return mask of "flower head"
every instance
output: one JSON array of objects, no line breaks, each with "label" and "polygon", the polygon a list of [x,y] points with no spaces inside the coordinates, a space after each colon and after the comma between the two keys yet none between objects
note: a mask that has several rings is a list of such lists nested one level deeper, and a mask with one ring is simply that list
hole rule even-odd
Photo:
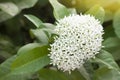
[{"label": "flower head", "polygon": [[103,32],[103,28],[99,21],[92,16],[88,15],[84,15],[80,14],[82,15],[71,15],[62,19],[58,20],[55,31],[59,36],[54,38],[55,39],[54,43],[50,45],[51,47],[49,57],[50,55],[51,63],[55,66],[57,66],[57,68],[62,70],[65,71],[69,71],[80,68],[85,62],[87,60],[91,58],[95,57],[96,54],[99,53],[99,52],[102,47],[102,43],[103,39],[102,36]]}]

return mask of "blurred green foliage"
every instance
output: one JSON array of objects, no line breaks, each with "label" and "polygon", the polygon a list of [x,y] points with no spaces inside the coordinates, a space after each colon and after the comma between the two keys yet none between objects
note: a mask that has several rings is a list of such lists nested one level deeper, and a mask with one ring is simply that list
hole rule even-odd
[{"label": "blurred green foliage", "polygon": [[33,6],[34,6],[34,4],[38,1],[36,0],[1,0],[0,3],[0,11],[1,9],[0,14],[0,22],[1,22],[15,16],[16,15],[20,12],[21,12],[22,9],[29,8]]},{"label": "blurred green foliage", "polygon": [[[0,0],[0,64],[0,80],[15,80],[17,77],[17,80],[120,80],[120,68],[119,70],[120,63],[118,63],[120,60],[120,6],[120,0],[57,0],[23,0]],[[70,74],[61,72],[51,65],[49,65],[50,61],[47,55],[48,53],[49,55],[49,49],[48,51],[49,44],[53,42],[53,36],[57,35],[53,32],[53,31],[55,27],[55,20],[57,20],[69,15],[70,14],[78,14],[80,13],[85,14],[89,14],[95,16],[96,19],[100,20],[101,24],[103,24],[104,29],[105,31],[103,44],[104,48],[103,49],[105,50],[101,50],[101,54],[97,55],[97,58],[94,59],[87,62],[82,69],[83,72],[75,70]],[[95,69],[93,68],[96,67]]]},{"label": "blurred green foliage", "polygon": [[[3,59],[0,61],[3,61],[11,56],[16,53],[20,46],[23,46],[21,45],[26,44],[33,41],[33,39],[31,39],[29,33],[29,29],[34,28],[35,28],[33,24],[26,19],[23,15],[26,14],[33,14],[39,17],[45,22],[52,22],[53,24],[54,20],[52,13],[52,8],[47,6],[51,6],[50,5],[48,2],[48,0],[38,0],[40,1],[34,0],[30,0],[32,1],[26,0],[0,0],[0,59]],[[16,8],[17,6],[18,10],[19,11],[15,11],[14,8]],[[43,17],[44,13],[49,13],[44,16]],[[43,10],[40,9],[45,9]],[[48,17],[50,18],[47,18]]]}]

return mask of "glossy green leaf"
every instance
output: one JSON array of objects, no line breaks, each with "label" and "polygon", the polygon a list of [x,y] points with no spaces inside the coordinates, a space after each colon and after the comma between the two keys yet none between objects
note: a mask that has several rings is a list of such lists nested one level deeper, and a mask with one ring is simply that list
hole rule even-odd
[{"label": "glossy green leaf", "polygon": [[40,19],[33,15],[27,14],[28,15],[24,15],[27,19],[31,21],[36,27],[40,29],[41,28],[54,29],[56,27],[52,24],[48,23],[43,23]]},{"label": "glossy green leaf", "polygon": [[16,3],[16,4],[21,10],[27,8],[33,7],[36,3],[38,0],[10,0],[15,3]]},{"label": "glossy green leaf", "polygon": [[82,73],[78,72],[80,71],[75,70],[70,73],[72,74],[67,74],[68,80],[87,80],[83,77]]},{"label": "glossy green leaf", "polygon": [[27,15],[24,15],[27,19],[31,21],[36,27],[40,29],[41,28],[54,29],[55,27],[55,25],[48,23],[43,23],[40,19],[33,15],[29,15],[31,14]]},{"label": "glossy green leaf", "polygon": [[110,69],[106,68],[108,67],[102,67],[104,68],[99,68],[99,69],[95,71],[94,75],[94,79],[92,80],[120,80],[120,72],[119,74],[116,70]]},{"label": "glossy green leaf", "polygon": [[120,60],[120,54],[119,56],[120,52],[120,39],[116,37],[109,37],[111,38],[107,38],[103,43],[103,45],[106,47],[104,49],[110,52],[113,56],[115,60]]},{"label": "glossy green leaf", "polygon": [[47,35],[43,29],[31,29],[31,34],[33,34],[36,38],[36,40],[37,38],[39,42],[42,43],[48,44],[49,37]]},{"label": "glossy green leaf", "polygon": [[[62,72],[54,70],[48,69],[41,69],[39,72],[39,76],[40,80],[87,80],[79,73],[81,72],[77,71],[76,70],[71,72],[71,74],[69,74],[66,72]],[[50,75],[47,75],[48,74]]]},{"label": "glossy green leaf", "polygon": [[27,74],[21,74],[13,75],[11,70],[11,66],[12,62],[16,59],[16,56],[14,56],[8,59],[0,65],[0,80],[15,80],[17,76],[17,80],[25,80],[31,75]]},{"label": "glossy green leaf", "polygon": [[36,17],[32,15],[23,15],[29,20],[38,28],[40,27],[40,24],[41,26],[43,22],[39,19]]},{"label": "glossy green leaf", "polygon": [[68,9],[71,14],[77,14],[77,12],[75,8],[70,8]]},{"label": "glossy green leaf", "polygon": [[26,45],[18,51],[18,55],[16,59],[12,64],[12,68],[13,74],[18,74],[29,73],[33,73],[39,70],[45,66],[49,64],[49,57],[46,55],[49,53],[48,48],[48,46],[46,45],[34,43],[30,44],[28,44]]},{"label": "glossy green leaf", "polygon": [[[44,67],[50,63],[50,60],[48,56],[46,55],[47,56],[43,56],[34,60],[27,62],[29,63],[23,64],[23,65],[16,68],[16,67],[12,70],[12,74],[26,74],[31,73],[31,74],[36,72]],[[13,66],[16,64],[11,65]]]},{"label": "glossy green leaf", "polygon": [[113,21],[113,26],[115,30],[116,35],[120,38],[120,10],[118,10],[115,14]]},{"label": "glossy green leaf", "polygon": [[108,52],[104,50],[101,50],[101,51],[95,59],[95,61],[102,64],[102,65],[99,66],[101,67],[106,66],[110,69],[113,69],[117,71],[119,70],[120,71],[119,67],[115,61],[112,55]]},{"label": "glossy green leaf", "polygon": [[[57,34],[54,31],[55,26],[53,25],[48,23],[42,23],[42,25],[40,26],[41,28],[38,28],[38,29],[32,29],[30,31],[31,36],[33,38],[35,37],[39,43],[40,42],[40,43],[48,44],[49,43],[49,39],[50,39],[52,34]],[[41,26],[42,26],[42,27]]]},{"label": "glossy green leaf", "polygon": [[3,63],[0,65],[0,77],[10,72],[10,68],[11,64],[15,59],[17,57],[13,56],[15,57],[11,57],[11,58],[7,60]]},{"label": "glossy green leaf", "polygon": [[1,8],[0,15],[0,22],[1,22],[12,17],[13,16],[14,16],[19,13],[19,9],[16,4],[15,4],[11,2],[7,2],[5,3],[0,3],[0,10]]},{"label": "glossy green leaf", "polygon": [[86,14],[89,14],[95,16],[95,18],[99,20],[101,23],[102,24],[104,22],[105,12],[103,8],[100,6],[96,5],[94,6],[91,8],[89,8],[91,9],[87,11]]},{"label": "glossy green leaf", "polygon": [[53,30],[55,29],[55,25],[48,23],[44,23],[42,24],[46,27],[45,28]]},{"label": "glossy green leaf", "polygon": [[105,50],[109,51],[113,56],[115,60],[120,60],[120,46],[115,46],[117,47],[106,48]]},{"label": "glossy green leaf", "polygon": [[68,9],[63,5],[61,4],[56,0],[49,0],[49,1],[53,7],[54,8],[54,12],[52,13],[54,13],[54,17],[57,19],[60,19],[65,17],[66,16],[70,15],[70,13]]},{"label": "glossy green leaf", "polygon": [[9,2],[5,3],[0,3],[0,9],[8,14],[12,16],[14,16],[19,12],[19,8],[13,3],[12,2]]},{"label": "glossy green leaf", "polygon": [[[58,71],[47,69],[43,69],[39,71],[39,76],[40,80],[68,80],[64,74],[64,73]],[[48,74],[49,74],[49,75],[48,76]]]},{"label": "glossy green leaf", "polygon": [[[96,59],[95,59],[96,62],[101,63],[99,64],[100,65],[100,68],[96,70],[94,74],[94,80],[119,80],[120,79],[120,69],[119,67],[113,58],[112,55],[108,52],[104,50],[101,51],[101,53],[100,52]],[[102,64],[101,66],[100,64]]]},{"label": "glossy green leaf", "polygon": [[22,11],[23,9],[28,8],[29,8],[35,5],[35,3],[39,0],[1,0],[0,3],[0,22],[4,21],[13,17]]},{"label": "glossy green leaf", "polygon": [[109,37],[111,38],[107,38],[103,43],[103,45],[106,47],[104,48],[109,48],[113,47],[120,46],[120,39],[116,37]]},{"label": "glossy green leaf", "polygon": [[53,24],[48,23],[44,23],[39,19],[36,17],[32,15],[25,15],[25,17],[31,21],[37,28],[38,29],[31,29],[30,32],[32,38],[36,37],[35,38],[39,41],[37,42],[48,44],[49,40],[49,38],[50,38],[53,33],[54,35],[54,31],[53,31],[55,27]]},{"label": "glossy green leaf", "polygon": [[83,75],[86,80],[91,80],[90,77],[90,76],[85,67],[83,65],[79,70],[79,72]]},{"label": "glossy green leaf", "polygon": [[44,45],[45,44],[39,43],[30,43],[22,47],[18,50],[17,55],[20,55],[28,53],[29,51],[36,48]]}]

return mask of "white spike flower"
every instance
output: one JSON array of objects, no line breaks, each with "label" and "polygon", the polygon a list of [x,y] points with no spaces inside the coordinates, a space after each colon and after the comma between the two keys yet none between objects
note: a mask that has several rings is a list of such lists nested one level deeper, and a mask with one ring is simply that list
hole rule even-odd
[{"label": "white spike flower", "polygon": [[71,15],[62,19],[58,20],[55,31],[59,36],[60,37],[55,37],[55,39],[54,43],[50,45],[51,47],[49,56],[51,60],[51,64],[54,64],[52,65],[57,66],[57,68],[64,71],[68,71],[71,72],[72,70],[79,69],[85,62],[87,60],[91,58],[94,58],[96,54],[98,54],[101,48],[102,48],[102,44],[103,38],[102,39],[103,32],[103,28],[99,21],[92,16],[88,15],[84,15],[80,14],[82,15]]}]

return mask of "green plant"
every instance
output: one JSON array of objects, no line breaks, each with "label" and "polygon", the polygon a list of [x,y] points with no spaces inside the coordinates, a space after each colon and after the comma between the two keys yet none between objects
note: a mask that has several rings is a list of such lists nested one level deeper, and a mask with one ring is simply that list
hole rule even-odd
[{"label": "green plant", "polygon": [[[55,33],[54,30],[56,28],[56,24],[46,23],[45,23],[33,15],[27,14],[24,16],[33,23],[36,27],[35,29],[30,29],[30,35],[33,40],[34,38],[34,42],[32,43],[27,44],[19,49],[16,55],[11,57],[4,62],[0,65],[0,80],[13,80],[17,78],[17,80],[32,80],[30,79],[37,80],[120,80],[120,71],[119,64],[115,62],[120,60],[119,54],[120,52],[119,48],[120,46],[120,41],[119,23],[120,19],[119,14],[120,16],[119,12],[115,14],[115,15],[113,23],[109,23],[109,25],[104,27],[105,32],[104,36],[104,40],[102,45],[105,46],[100,52],[94,59],[91,59],[84,64],[79,70],[75,70],[70,73],[72,74],[70,74],[67,72],[63,72],[54,67],[50,64],[50,59],[48,55],[50,52],[48,49],[50,48],[50,44],[54,42],[54,37],[59,35]],[[54,10],[53,11],[54,16],[56,20],[62,19],[63,18],[72,14],[77,14],[76,10],[72,8],[67,8],[56,0],[49,0]],[[104,24],[104,20],[105,14],[104,9],[100,6],[96,5],[98,6],[94,6],[84,13],[85,14],[89,14],[93,16],[100,21],[101,25]],[[115,28],[113,29],[111,29],[109,26],[113,26]],[[113,33],[116,35],[110,35],[113,34]],[[115,31],[115,33],[114,33],[114,29]],[[112,31],[111,32],[111,33],[108,32]]]}]

